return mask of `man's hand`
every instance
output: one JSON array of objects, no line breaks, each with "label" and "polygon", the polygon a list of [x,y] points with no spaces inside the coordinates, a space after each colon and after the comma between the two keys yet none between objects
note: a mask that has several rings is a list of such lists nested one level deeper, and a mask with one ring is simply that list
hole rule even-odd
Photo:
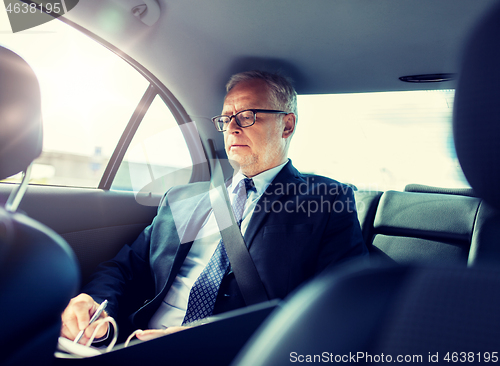
[{"label": "man's hand", "polygon": [[190,327],[182,326],[172,326],[174,327],[169,327],[165,329],[151,329],[145,330],[138,332],[135,334],[137,338],[143,341],[147,341],[150,340],[170,334],[178,332],[189,328]]},{"label": "man's hand", "polygon": [[[61,317],[62,321],[61,336],[65,337],[71,340],[75,339],[80,331],[85,329],[85,333],[79,342],[81,344],[86,344],[98,324],[94,323],[90,325],[89,324],[90,319],[99,306],[99,304],[94,301],[92,297],[83,293],[71,299]],[[101,327],[95,337],[95,339],[105,336],[107,333],[108,325],[106,325]],[[107,317],[107,313],[104,310],[98,319]]]}]

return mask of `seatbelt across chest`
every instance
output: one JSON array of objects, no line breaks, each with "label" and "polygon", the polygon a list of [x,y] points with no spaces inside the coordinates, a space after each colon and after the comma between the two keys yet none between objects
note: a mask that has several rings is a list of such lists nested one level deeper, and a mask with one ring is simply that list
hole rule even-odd
[{"label": "seatbelt across chest", "polygon": [[[213,210],[231,266],[234,275],[246,305],[251,305],[267,301],[269,300],[262,282],[244,240],[239,227],[234,217],[224,180],[223,174],[219,159],[215,158],[213,162],[212,171],[210,195],[210,199]],[[213,152],[216,152],[214,147]]]}]

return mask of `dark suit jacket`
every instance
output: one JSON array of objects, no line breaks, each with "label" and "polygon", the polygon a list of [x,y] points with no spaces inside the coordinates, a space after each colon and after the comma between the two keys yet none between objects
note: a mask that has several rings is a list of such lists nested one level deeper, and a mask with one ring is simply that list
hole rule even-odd
[{"label": "dark suit jacket", "polygon": [[[278,174],[259,200],[245,234],[244,238],[269,298],[284,298],[299,285],[332,264],[339,263],[355,257],[368,256],[368,251],[363,242],[356,211],[353,193],[351,188],[331,179],[314,175],[304,175],[298,172],[289,161]],[[146,228],[131,246],[125,246],[114,259],[102,264],[90,283],[83,289],[97,301],[109,299],[108,313],[120,319],[119,313],[131,313],[132,328],[137,327],[144,329],[169,289],[187,254],[200,227],[211,210],[208,192],[209,182],[200,182],[172,188],[165,196],[152,224]],[[245,305],[233,276],[230,274],[224,278],[215,307],[214,314]]]}]

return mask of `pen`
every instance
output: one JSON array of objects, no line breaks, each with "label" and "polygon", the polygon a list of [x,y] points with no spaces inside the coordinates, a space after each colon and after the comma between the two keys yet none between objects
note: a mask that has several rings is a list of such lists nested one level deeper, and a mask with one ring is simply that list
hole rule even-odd
[{"label": "pen", "polygon": [[[101,314],[105,309],[107,305],[108,301],[106,300],[104,300],[97,309],[94,313],[90,320],[88,325],[92,324],[92,323],[98,319]],[[74,343],[78,343],[82,337],[85,331],[85,329],[84,329],[80,331],[74,341]]]}]

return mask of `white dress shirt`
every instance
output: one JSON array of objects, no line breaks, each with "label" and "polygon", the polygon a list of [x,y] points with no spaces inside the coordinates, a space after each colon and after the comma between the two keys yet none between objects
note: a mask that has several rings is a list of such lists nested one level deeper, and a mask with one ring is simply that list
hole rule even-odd
[{"label": "white dress shirt", "polygon": [[[190,291],[195,282],[206,266],[214,253],[217,246],[221,238],[218,226],[212,209],[197,235],[187,256],[162,303],[148,324],[150,329],[163,329],[172,326],[177,326],[181,325],[186,313]],[[241,231],[243,235],[245,233],[256,205],[259,199],[269,185],[287,162],[252,177],[256,191],[249,191],[242,218]],[[231,183],[227,188],[229,197],[232,204],[236,196],[234,192],[240,181],[246,177],[240,172],[234,175]]]}]

